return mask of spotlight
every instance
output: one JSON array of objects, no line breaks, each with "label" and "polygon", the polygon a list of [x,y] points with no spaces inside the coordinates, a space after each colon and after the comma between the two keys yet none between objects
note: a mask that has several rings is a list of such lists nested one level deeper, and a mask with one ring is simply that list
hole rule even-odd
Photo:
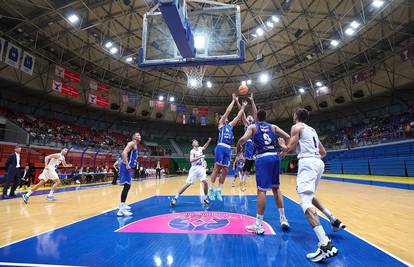
[{"label": "spotlight", "polygon": [[374,0],[372,3],[373,6],[377,8],[380,8],[384,3],[384,1],[378,0]]},{"label": "spotlight", "polygon": [[274,26],[275,25],[271,22],[270,21],[266,22],[266,24],[269,28],[273,28]]},{"label": "spotlight", "polygon": [[114,47],[113,47],[109,50],[111,54],[116,54],[118,52],[118,48]]},{"label": "spotlight", "polygon": [[242,81],[241,84],[242,86],[246,86],[246,81]]},{"label": "spotlight", "polygon": [[305,93],[305,89],[303,88],[299,88],[298,90],[300,94],[304,94]]},{"label": "spotlight", "polygon": [[359,22],[354,20],[354,21],[351,22],[350,26],[355,29],[357,29],[360,25],[360,23]]},{"label": "spotlight", "polygon": [[197,81],[195,79],[191,79],[190,81],[190,85],[193,87],[196,87],[197,85]]},{"label": "spotlight", "polygon": [[108,49],[112,47],[113,43],[112,45],[112,42],[109,41],[105,43],[105,47]]},{"label": "spotlight", "polygon": [[169,100],[170,102],[174,102],[175,100],[174,96],[170,96]]},{"label": "spotlight", "polygon": [[264,30],[260,27],[256,29],[256,33],[258,36],[262,36],[264,34]]},{"label": "spotlight", "polygon": [[163,101],[164,100],[164,96],[160,95],[158,98],[159,101]]},{"label": "spotlight", "polygon": [[206,84],[207,87],[210,88],[212,87],[212,83],[209,81],[207,81]]},{"label": "spotlight", "polygon": [[247,80],[247,85],[251,85],[252,84],[252,80],[248,79],[250,80]]},{"label": "spotlight", "polygon": [[262,83],[264,83],[268,82],[269,78],[269,75],[266,73],[262,73],[259,77],[259,81]]},{"label": "spotlight", "polygon": [[337,40],[331,40],[330,44],[334,47],[337,47],[339,45],[339,41]]},{"label": "spotlight", "polygon": [[272,21],[277,22],[275,23],[279,22],[280,19],[275,15],[274,15],[270,18],[272,18]]},{"label": "spotlight", "polygon": [[127,57],[126,59],[126,63],[127,62],[129,63],[133,61],[133,58],[131,57]]},{"label": "spotlight", "polygon": [[69,22],[71,22],[73,24],[79,21],[79,17],[75,14],[73,14],[68,17]]},{"label": "spotlight", "polygon": [[350,36],[354,34],[355,32],[352,28],[348,28],[344,31],[346,32],[344,33]]}]

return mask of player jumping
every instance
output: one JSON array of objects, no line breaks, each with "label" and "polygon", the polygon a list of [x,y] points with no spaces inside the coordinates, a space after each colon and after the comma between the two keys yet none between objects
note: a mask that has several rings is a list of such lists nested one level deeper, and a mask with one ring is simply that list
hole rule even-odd
[{"label": "player jumping", "polygon": [[257,122],[249,126],[241,139],[237,142],[237,152],[241,151],[242,145],[246,143],[249,138],[252,138],[256,152],[256,172],[257,194],[257,213],[256,222],[246,227],[246,231],[258,234],[264,234],[264,229],[262,223],[265,209],[266,207],[266,192],[272,190],[275,202],[279,210],[280,222],[283,230],[287,230],[289,225],[285,215],[283,197],[280,188],[279,174],[280,168],[279,169],[280,162],[275,145],[277,139],[277,135],[286,140],[289,140],[289,135],[277,126],[266,122],[266,112],[263,110],[259,110],[257,114]]},{"label": "player jumping", "polygon": [[50,201],[55,201],[54,192],[59,184],[61,183],[60,179],[55,169],[61,164],[65,167],[72,167],[72,164],[67,164],[65,160],[65,156],[69,150],[65,148],[59,153],[57,153],[46,156],[44,161],[45,167],[43,171],[39,176],[40,182],[33,187],[29,189],[28,193],[22,195],[23,201],[27,204],[30,196],[39,188],[45,185],[48,180],[52,180],[53,184],[51,189],[46,199]]},{"label": "player jumping", "polygon": [[207,142],[200,148],[197,140],[192,140],[192,145],[193,149],[190,152],[190,159],[191,165],[186,183],[180,190],[175,197],[172,198],[170,204],[171,207],[174,207],[180,195],[184,193],[186,189],[190,187],[194,183],[194,179],[197,177],[203,183],[204,195],[202,198],[202,204],[209,205],[210,203],[207,197],[208,193],[208,186],[207,179],[206,170],[204,166],[204,156],[203,152],[208,146],[211,141],[210,137]]},{"label": "player jumping", "polygon": [[128,143],[122,152],[121,157],[122,155],[122,162],[119,169],[120,180],[119,184],[123,185],[123,189],[121,195],[121,200],[118,212],[117,211],[117,216],[130,216],[133,214],[130,211],[131,208],[125,204],[127,197],[129,191],[131,186],[132,177],[134,173],[134,170],[136,167],[138,155],[138,145],[141,140],[141,135],[137,132],[132,136],[132,141],[128,142]]},{"label": "player jumping", "polygon": [[[243,102],[240,110],[235,118],[229,123],[228,121],[228,117],[237,99],[236,95],[232,94],[233,98],[225,113],[221,117],[218,123],[219,136],[217,145],[215,149],[215,162],[213,170],[211,177],[210,188],[208,194],[209,198],[213,201],[216,197],[219,201],[223,201],[222,197],[221,192],[231,161],[231,145],[233,142],[233,128],[237,123],[240,119],[242,115],[247,104],[247,102]],[[219,184],[217,190],[214,189],[214,184],[220,170],[221,170],[221,175],[219,179]]]},{"label": "player jumping", "polygon": [[301,206],[309,223],[312,227],[319,241],[319,246],[316,252],[307,254],[307,258],[314,262],[319,262],[325,259],[333,257],[337,255],[339,251],[327,236],[320,222],[315,206],[323,212],[329,219],[335,231],[342,229],[346,227],[342,222],[334,217],[327,209],[323,207],[319,200],[314,196],[320,179],[324,170],[324,162],[320,159],[326,155],[326,151],[319,139],[316,131],[305,123],[308,117],[308,110],[300,108],[295,111],[293,118],[294,124],[291,129],[291,137],[287,145],[283,146],[282,158],[287,152],[292,152],[296,149],[299,167],[297,177],[297,191],[301,201]]}]

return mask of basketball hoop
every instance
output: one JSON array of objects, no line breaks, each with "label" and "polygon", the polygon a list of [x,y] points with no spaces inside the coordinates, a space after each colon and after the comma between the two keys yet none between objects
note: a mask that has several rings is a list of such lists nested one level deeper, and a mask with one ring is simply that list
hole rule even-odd
[{"label": "basketball hoop", "polygon": [[181,70],[186,74],[187,78],[187,87],[193,89],[197,89],[202,87],[203,85],[202,81],[207,67],[203,65],[198,66],[182,67]]}]

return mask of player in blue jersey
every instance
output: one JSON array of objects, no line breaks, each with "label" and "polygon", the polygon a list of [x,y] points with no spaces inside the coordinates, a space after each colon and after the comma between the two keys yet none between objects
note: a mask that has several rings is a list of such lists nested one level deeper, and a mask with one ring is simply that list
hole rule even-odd
[{"label": "player in blue jersey", "polygon": [[[241,174],[243,167],[245,163],[244,163],[245,161],[242,153],[241,153],[237,155],[233,163],[234,177],[234,178],[232,182],[232,187],[236,186],[235,185],[235,182],[238,176],[239,178],[240,179],[241,179]],[[240,185],[242,188],[242,181],[240,180]],[[243,188],[242,189],[241,187],[242,191],[244,191]]]},{"label": "player in blue jersey", "polygon": [[[222,201],[222,197],[221,192],[229,167],[231,163],[231,146],[233,143],[233,128],[237,123],[240,119],[242,115],[247,104],[247,102],[243,102],[240,110],[235,118],[229,123],[228,117],[233,108],[237,98],[235,94],[232,94],[233,99],[229,106],[227,107],[226,111],[220,118],[218,124],[219,135],[217,144],[215,150],[215,162],[213,170],[211,177],[209,192],[209,197],[212,201],[216,198],[220,201]],[[220,170],[221,170],[221,175],[219,179],[219,184],[217,189],[214,189],[214,184]]]},{"label": "player in blue jersey", "polygon": [[252,138],[256,153],[256,172],[257,194],[257,215],[256,222],[246,227],[246,231],[261,234],[265,232],[262,224],[266,203],[266,192],[272,190],[275,202],[279,209],[280,221],[282,229],[286,231],[289,227],[284,210],[283,197],[279,187],[280,183],[279,178],[279,174],[280,170],[279,166],[280,162],[276,147],[277,136],[281,136],[285,141],[289,140],[289,135],[277,126],[266,122],[266,112],[263,110],[259,110],[257,114],[257,122],[249,126],[241,139],[237,142],[237,151],[241,151],[243,146],[249,138]]},{"label": "player in blue jersey", "polygon": [[[247,178],[250,174],[254,161],[254,147],[252,139],[250,139],[252,138],[248,139],[243,148],[244,164],[243,168],[241,171],[240,179],[242,192],[246,190],[246,180]],[[242,116],[242,121],[244,125],[244,131],[247,131],[248,126],[252,125],[257,119],[257,108],[255,104],[254,99],[253,93],[250,94],[249,100],[251,101],[252,107],[252,115],[247,116],[244,112]],[[241,105],[237,102],[240,110]]]},{"label": "player in blue jersey", "polygon": [[119,171],[120,179],[120,184],[124,186],[121,195],[121,201],[117,215],[118,216],[130,216],[133,214],[130,211],[131,208],[125,204],[129,190],[131,186],[132,177],[137,164],[138,152],[138,145],[141,140],[141,136],[138,132],[133,135],[132,140],[126,146],[122,152],[121,157],[122,155],[122,161],[120,165]]}]

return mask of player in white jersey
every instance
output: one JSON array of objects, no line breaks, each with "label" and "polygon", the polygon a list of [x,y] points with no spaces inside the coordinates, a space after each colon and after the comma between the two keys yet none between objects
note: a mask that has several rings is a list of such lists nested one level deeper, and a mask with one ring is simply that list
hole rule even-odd
[{"label": "player in white jersey", "polygon": [[307,254],[307,258],[314,262],[318,262],[337,255],[339,251],[327,236],[323,228],[320,223],[318,215],[315,207],[322,211],[329,219],[335,231],[345,228],[344,224],[333,216],[329,210],[322,206],[321,202],[314,196],[320,179],[324,171],[324,162],[320,159],[326,155],[326,150],[320,141],[316,132],[313,128],[305,124],[309,115],[306,109],[299,108],[295,111],[293,119],[295,124],[291,127],[291,137],[287,145],[282,144],[283,151],[281,156],[284,157],[288,152],[292,152],[296,149],[297,157],[299,160],[299,165],[297,177],[297,192],[301,201],[301,206],[309,223],[312,227],[319,241],[319,246],[316,252]]},{"label": "player in white jersey", "polygon": [[202,204],[209,205],[210,203],[207,197],[208,193],[208,186],[206,170],[204,163],[205,161],[203,152],[208,146],[211,141],[210,137],[207,142],[200,148],[198,141],[194,139],[192,142],[192,146],[193,148],[190,152],[190,157],[191,167],[187,178],[186,183],[175,196],[171,199],[170,206],[173,207],[175,206],[178,199],[181,194],[194,183],[195,178],[198,178],[203,184],[204,195],[202,197]]},{"label": "player in white jersey", "polygon": [[33,187],[29,189],[28,193],[22,195],[23,200],[27,205],[30,195],[32,194],[40,187],[44,186],[44,185],[48,180],[52,180],[54,182],[50,191],[46,199],[50,201],[55,201],[56,199],[53,194],[55,190],[60,183],[60,179],[55,169],[61,164],[65,167],[72,167],[72,164],[67,164],[65,160],[65,156],[69,150],[65,148],[60,151],[62,152],[49,155],[45,157],[45,167],[43,171],[39,176],[40,182]]}]

